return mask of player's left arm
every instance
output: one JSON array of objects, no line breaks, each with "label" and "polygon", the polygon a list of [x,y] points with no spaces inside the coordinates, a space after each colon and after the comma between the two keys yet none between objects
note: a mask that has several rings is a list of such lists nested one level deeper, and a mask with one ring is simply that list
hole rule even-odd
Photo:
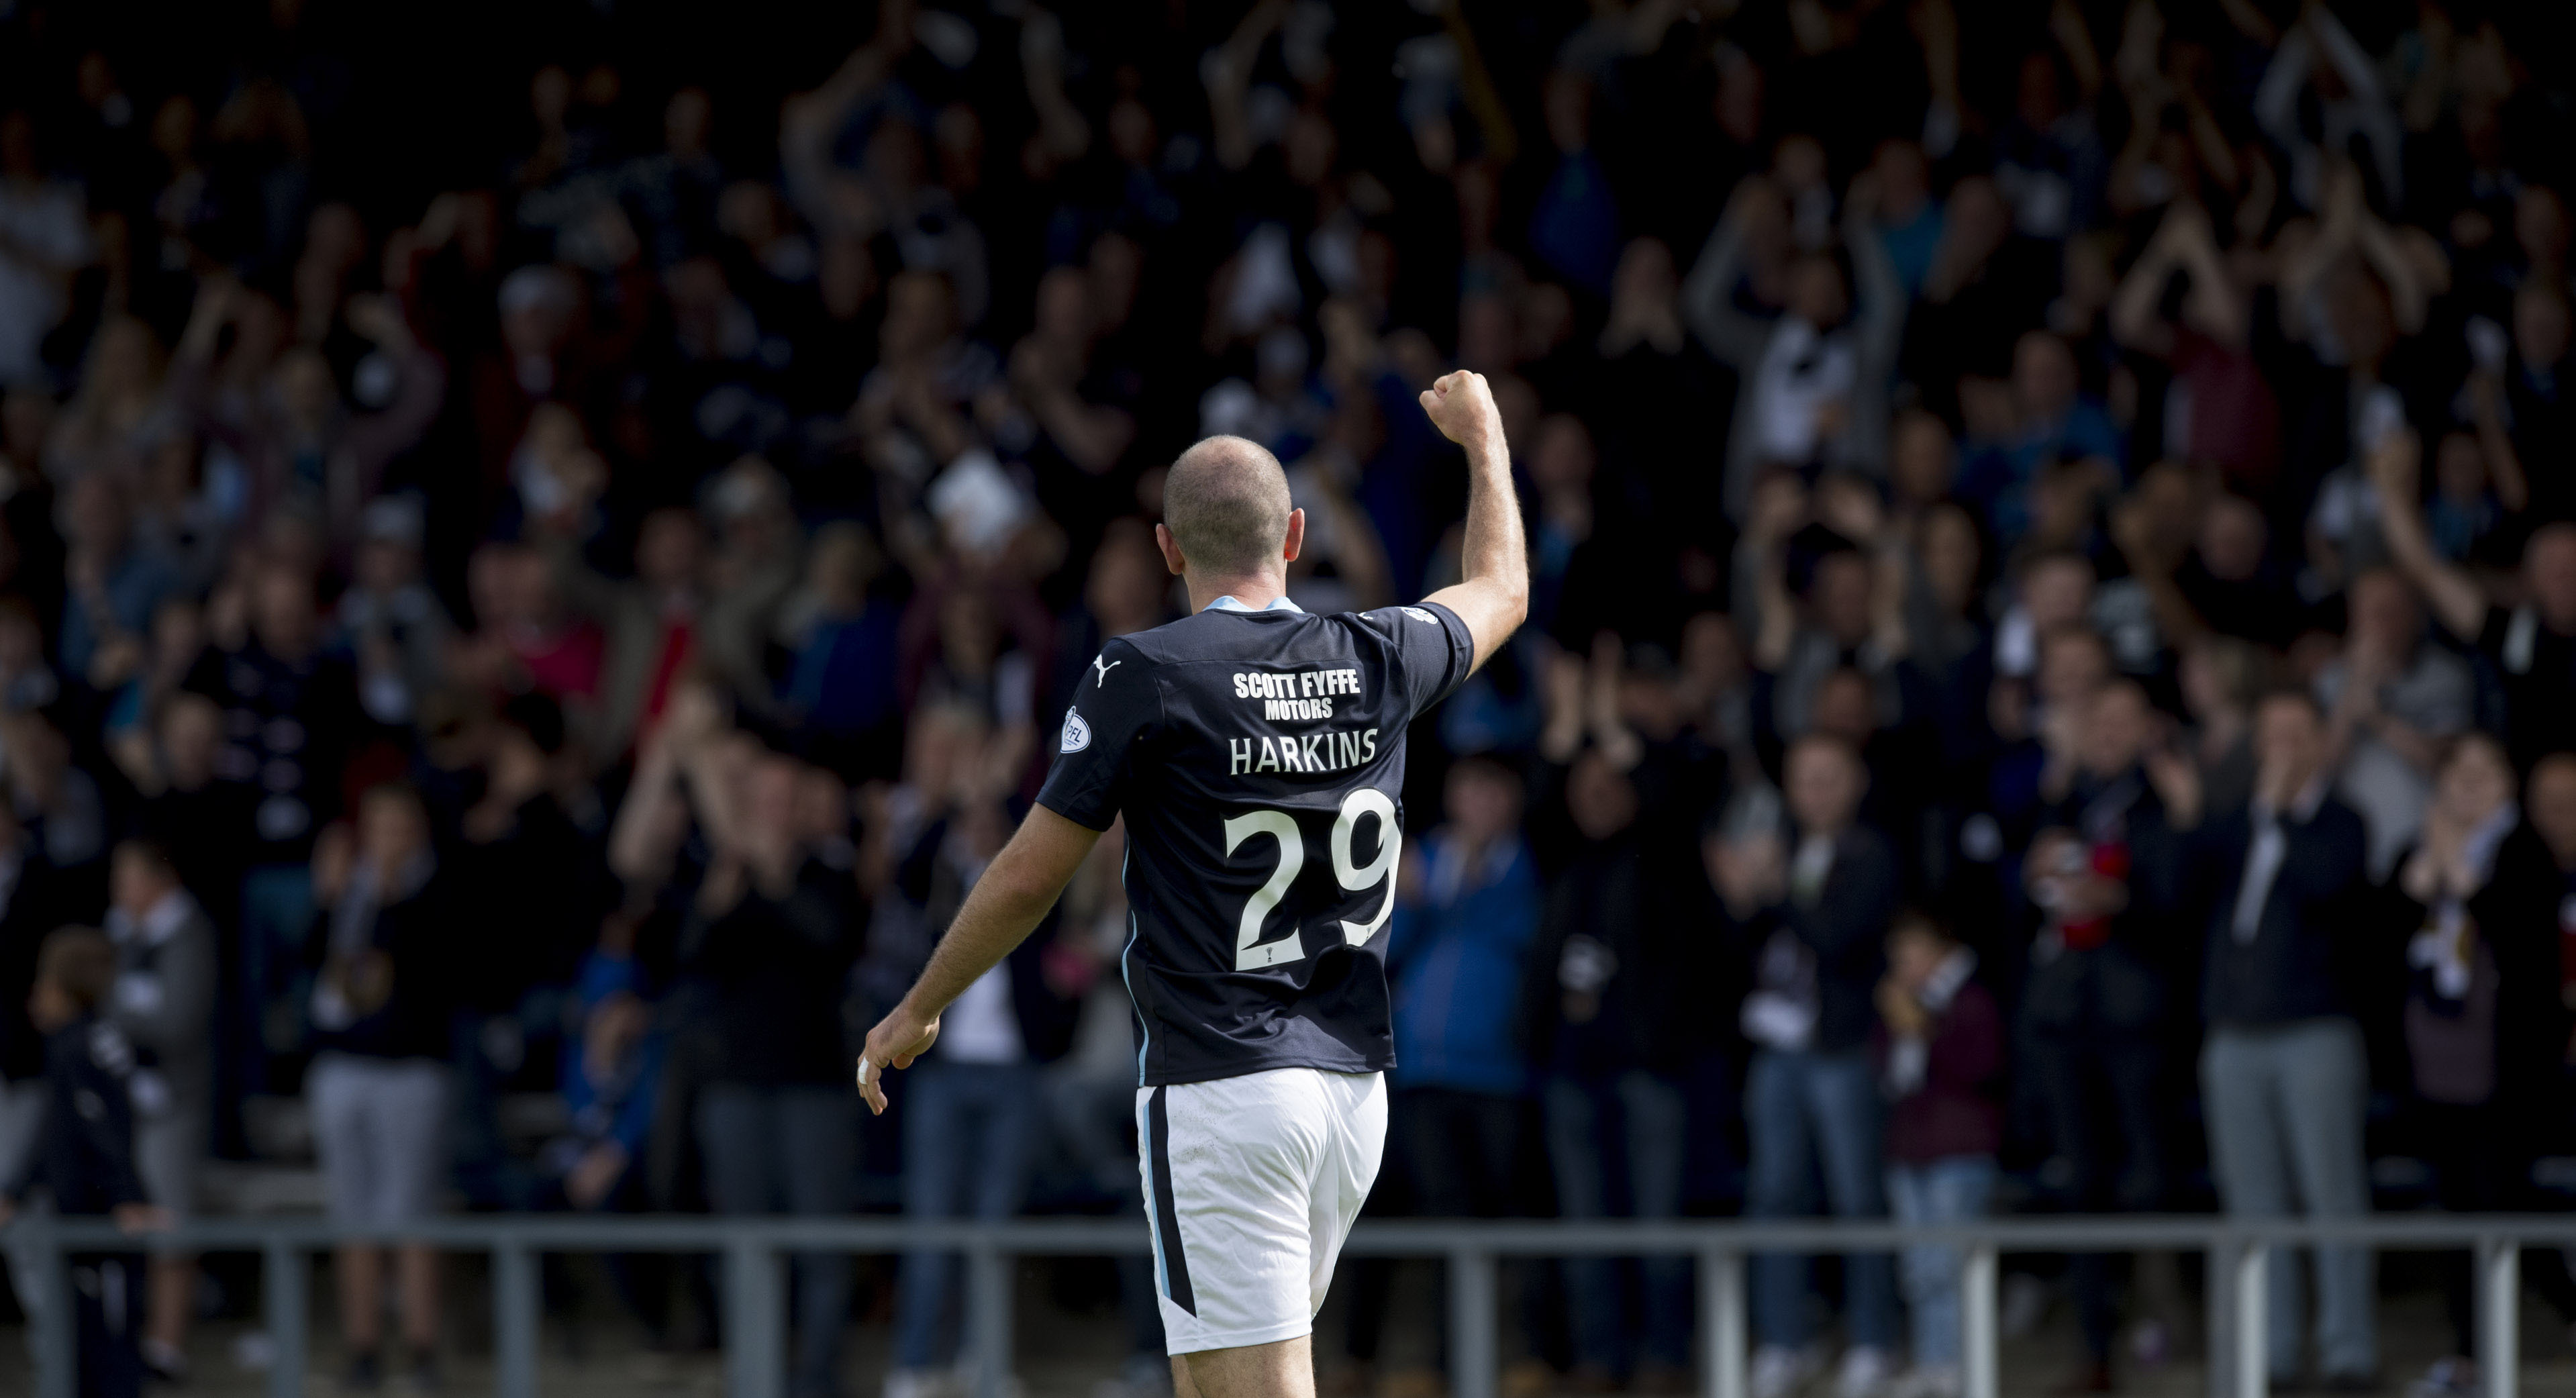
[{"label": "player's left arm", "polygon": [[1473,668],[1481,667],[1526,618],[1530,590],[1527,547],[1500,412],[1482,375],[1462,370],[1442,377],[1419,396],[1426,413],[1443,434],[1464,449],[1469,465],[1470,485],[1461,558],[1462,581],[1433,593],[1429,599],[1455,613],[1465,624],[1473,641]]},{"label": "player's left arm", "polygon": [[888,1106],[879,1077],[884,1068],[907,1068],[935,1042],[942,1012],[979,978],[1009,955],[1036,927],[1088,855],[1101,834],[1042,805],[1034,805],[1018,831],[978,879],[908,995],[868,1035],[857,1072],[859,1090],[873,1112],[881,1115]]}]

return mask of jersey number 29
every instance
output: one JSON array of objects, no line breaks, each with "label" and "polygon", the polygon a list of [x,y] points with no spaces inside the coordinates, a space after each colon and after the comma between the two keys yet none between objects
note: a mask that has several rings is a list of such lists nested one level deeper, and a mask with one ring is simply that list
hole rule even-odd
[{"label": "jersey number 29", "polygon": [[[1392,800],[1380,790],[1363,786],[1348,793],[1330,834],[1329,847],[1337,882],[1345,892],[1359,893],[1388,884],[1375,914],[1366,923],[1340,922],[1347,944],[1365,944],[1387,921],[1395,898],[1391,877],[1399,855],[1401,836]],[[1241,916],[1236,965],[1238,971],[1257,970],[1304,958],[1306,953],[1299,929],[1292,927],[1288,936],[1262,942],[1265,918],[1278,906],[1302,870],[1305,857],[1303,839],[1292,813],[1266,808],[1229,819],[1224,823],[1225,851],[1229,857],[1250,837],[1264,833],[1274,837],[1280,857],[1270,876],[1250,898]],[[1365,867],[1354,864],[1353,842],[1359,819],[1364,815],[1377,817],[1379,848]]]}]

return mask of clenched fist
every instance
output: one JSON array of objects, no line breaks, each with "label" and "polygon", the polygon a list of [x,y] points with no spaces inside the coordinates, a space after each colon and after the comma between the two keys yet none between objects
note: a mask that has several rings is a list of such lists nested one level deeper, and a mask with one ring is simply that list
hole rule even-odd
[{"label": "clenched fist", "polygon": [[1499,444],[1502,432],[1499,412],[1484,376],[1462,369],[1443,376],[1419,395],[1420,404],[1436,427],[1452,442],[1471,448]]}]

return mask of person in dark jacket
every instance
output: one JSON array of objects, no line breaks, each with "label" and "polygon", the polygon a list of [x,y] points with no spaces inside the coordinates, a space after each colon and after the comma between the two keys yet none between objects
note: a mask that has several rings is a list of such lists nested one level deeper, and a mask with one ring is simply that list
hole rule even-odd
[{"label": "person in dark jacket", "polygon": [[[694,799],[714,852],[679,942],[680,974],[697,985],[702,1024],[715,1049],[695,1122],[713,1204],[725,1214],[838,1215],[854,1208],[858,1141],[841,1012],[855,950],[851,878],[816,859],[797,834],[794,801],[802,764],[776,753],[758,753],[737,769],[692,776]],[[803,1398],[837,1392],[838,1355],[849,1306],[852,1259],[841,1253],[812,1253],[795,1257],[799,1320],[794,1391]]]},{"label": "person in dark jacket", "polygon": [[[1685,1100],[1673,1073],[1679,1058],[1679,979],[1669,917],[1656,907],[1638,816],[1638,792],[1625,770],[1598,746],[1581,751],[1562,772],[1561,798],[1549,801],[1573,836],[1548,886],[1524,993],[1530,1028],[1530,1061],[1539,1073],[1545,1130],[1560,1212],[1571,1219],[1609,1217],[1623,1192],[1633,1217],[1671,1217],[1681,1209]],[[1604,1258],[1568,1262],[1577,1384],[1611,1381],[1627,1369],[1629,1331],[1612,1262]],[[1685,1370],[1690,1357],[1687,1269],[1681,1258],[1647,1259],[1638,1385],[1652,1387]],[[1624,1161],[1628,1179],[1616,1182],[1611,1171]]]},{"label": "person in dark jacket", "polygon": [[77,880],[53,868],[6,800],[0,802],[0,1178],[12,1174],[25,1162],[41,1127],[45,1092],[45,1035],[34,1026],[27,1012],[42,946],[52,931],[79,915],[84,901],[78,895]]},{"label": "person in dark jacket", "polygon": [[[318,908],[315,930],[303,941],[318,963],[309,1008],[316,1054],[305,1085],[330,1214],[343,1224],[396,1230],[434,1215],[450,1177],[445,1126],[452,1100],[448,1059],[456,997],[456,895],[432,848],[428,817],[416,792],[405,784],[373,786],[360,798],[355,836],[336,826],[316,842],[313,882]],[[349,1242],[338,1249],[336,1277],[352,1387],[373,1387],[381,1378],[384,1247]],[[437,1253],[427,1244],[403,1243],[392,1249],[399,1279],[403,1336],[417,1383],[434,1385],[440,1303]]]},{"label": "person in dark jacket", "polygon": [[[2164,1196],[2165,1152],[2160,1102],[2172,921],[2170,878],[2175,838],[2140,760],[2153,731],[2154,713],[2141,686],[2115,680],[2085,699],[2074,729],[2075,769],[2061,799],[2046,811],[2022,871],[2030,902],[2040,918],[2022,994],[2022,1021],[2055,1155],[2070,1168],[2064,1203],[2078,1213],[2154,1210]],[[2083,1252],[2069,1261],[2087,1365],[2075,1387],[2107,1392],[2118,1315],[2110,1258]]]},{"label": "person in dark jacket", "polygon": [[[1745,1087],[1750,1164],[1745,1212],[1751,1217],[1794,1218],[1814,1213],[1810,1184],[1820,1167],[1832,1216],[1863,1218],[1885,1215],[1881,1099],[1867,1046],[1878,1021],[1874,1001],[1884,967],[1884,940],[1897,907],[1898,873],[1894,855],[1881,835],[1855,823],[1868,778],[1858,753],[1839,739],[1813,733],[1791,746],[1783,765],[1790,840],[1754,838],[1718,872],[1729,905],[1755,910],[1756,983],[1740,1014],[1745,1035],[1756,1045]],[[1752,1387],[1763,1398],[1789,1393],[1811,1376],[1808,1259],[1768,1255],[1755,1259],[1752,1296],[1757,1348]],[[1847,1349],[1833,1387],[1846,1398],[1870,1394],[1891,1378],[1899,1335],[1894,1277],[1885,1255],[1859,1255],[1846,1260]]]},{"label": "person in dark jacket", "polygon": [[[1874,1037],[1875,1055],[1889,1107],[1886,1138],[1888,1191],[1897,1219],[1913,1225],[1955,1224],[1984,1216],[1997,1174],[2003,1124],[1997,1091],[2004,1063],[2002,1018],[1990,993],[1974,979],[1978,958],[1939,925],[1917,913],[1900,916],[1888,939],[1889,971],[1876,992],[1884,1028]],[[1957,1398],[1964,1389],[1959,1258],[1955,1247],[1912,1247],[1902,1257],[1902,1281],[1912,1320],[1911,1370],[1903,1390],[1913,1398]]]},{"label": "person in dark jacket", "polygon": [[[2560,977],[2559,920],[2566,879],[2544,840],[2521,820],[2512,768],[2500,742],[2476,732],[2456,739],[2443,756],[2419,841],[2400,861],[2385,897],[2405,927],[2403,1025],[2419,1148],[2433,1166],[2436,1200],[2453,1212],[2491,1212],[2528,1205],[2536,1124],[2558,1116],[2557,1080],[2570,1034],[2570,1014],[2557,989]],[[2421,1395],[2468,1394],[2478,1389],[2474,1291],[2466,1255],[2445,1252],[2443,1281],[2455,1345],[2411,1391]],[[2576,1322],[2576,1290],[2557,1251],[2529,1249],[2524,1274],[2558,1313],[2562,1328]]]},{"label": "person in dark jacket", "polygon": [[[2202,819],[2198,773],[2179,754],[2159,753],[2148,766],[2175,829],[2193,832],[2180,860],[2194,903],[2208,909],[2202,992],[2207,1031],[2200,1067],[2213,1170],[2222,1202],[2233,1216],[2346,1217],[2365,1214],[2370,1205],[2362,1132],[2368,1068],[2361,1030],[2351,1011],[2335,948],[2356,912],[2368,841],[2361,817],[2332,796],[2324,716],[2305,691],[2278,691],[2263,700],[2255,715],[2256,783],[2246,806]],[[2377,1357],[2371,1254],[2360,1247],[2318,1249],[2318,1351],[2323,1380],[2332,1388],[2359,1390],[2376,1382]],[[2296,1256],[2277,1248],[2268,1267],[2269,1368],[2275,1384],[2299,1378],[2307,1319]]]},{"label": "person in dark jacket", "polygon": [[313,963],[313,949],[300,939],[316,925],[312,862],[317,835],[339,817],[344,768],[367,723],[352,663],[325,648],[312,579],[296,566],[279,562],[258,568],[249,586],[250,636],[236,649],[209,649],[190,670],[183,687],[221,707],[224,744],[213,768],[226,793],[252,797],[247,829],[226,837],[242,841],[237,965],[240,985],[227,1030],[245,1091],[266,1090],[270,1060],[297,1047],[273,1031],[292,1024],[303,986],[293,973]]},{"label": "person in dark jacket", "polygon": [[482,795],[456,817],[456,840],[443,850],[460,903],[455,956],[476,968],[470,981],[462,985],[454,1043],[457,1139],[453,1147],[459,1186],[476,1208],[527,1209],[540,1188],[508,1151],[499,1117],[499,1101],[523,1065],[561,1039],[568,992],[599,922],[603,877],[590,846],[551,789],[566,736],[563,712],[550,697],[530,693],[512,699],[490,727]]},{"label": "person in dark jacket", "polygon": [[[131,1081],[136,1063],[132,1046],[99,1014],[115,983],[118,956],[109,940],[93,929],[73,927],[49,935],[41,952],[28,1014],[45,1037],[46,1111],[35,1149],[11,1177],[0,1181],[0,1225],[4,1225],[33,1186],[43,1185],[59,1214],[111,1217],[129,1233],[168,1226],[167,1213],[147,1201],[135,1154]],[[126,1254],[81,1254],[70,1259],[76,1336],[76,1391],[84,1398],[131,1398],[141,1392],[143,1375],[138,1319],[145,1274],[139,1258]]]}]

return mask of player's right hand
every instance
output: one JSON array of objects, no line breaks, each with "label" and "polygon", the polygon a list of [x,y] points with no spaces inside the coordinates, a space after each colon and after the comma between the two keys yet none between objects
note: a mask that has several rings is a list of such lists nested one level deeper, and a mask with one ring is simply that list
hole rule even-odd
[{"label": "player's right hand", "polygon": [[906,1005],[900,1005],[869,1032],[857,1069],[857,1087],[873,1114],[882,1115],[889,1105],[882,1086],[882,1073],[888,1069],[908,1068],[917,1058],[929,1050],[939,1033],[939,1017],[919,1018]]},{"label": "player's right hand", "polygon": [[1447,439],[1463,446],[1473,446],[1488,439],[1488,434],[1500,435],[1499,411],[1484,375],[1461,369],[1441,377],[1418,397],[1428,417]]}]

